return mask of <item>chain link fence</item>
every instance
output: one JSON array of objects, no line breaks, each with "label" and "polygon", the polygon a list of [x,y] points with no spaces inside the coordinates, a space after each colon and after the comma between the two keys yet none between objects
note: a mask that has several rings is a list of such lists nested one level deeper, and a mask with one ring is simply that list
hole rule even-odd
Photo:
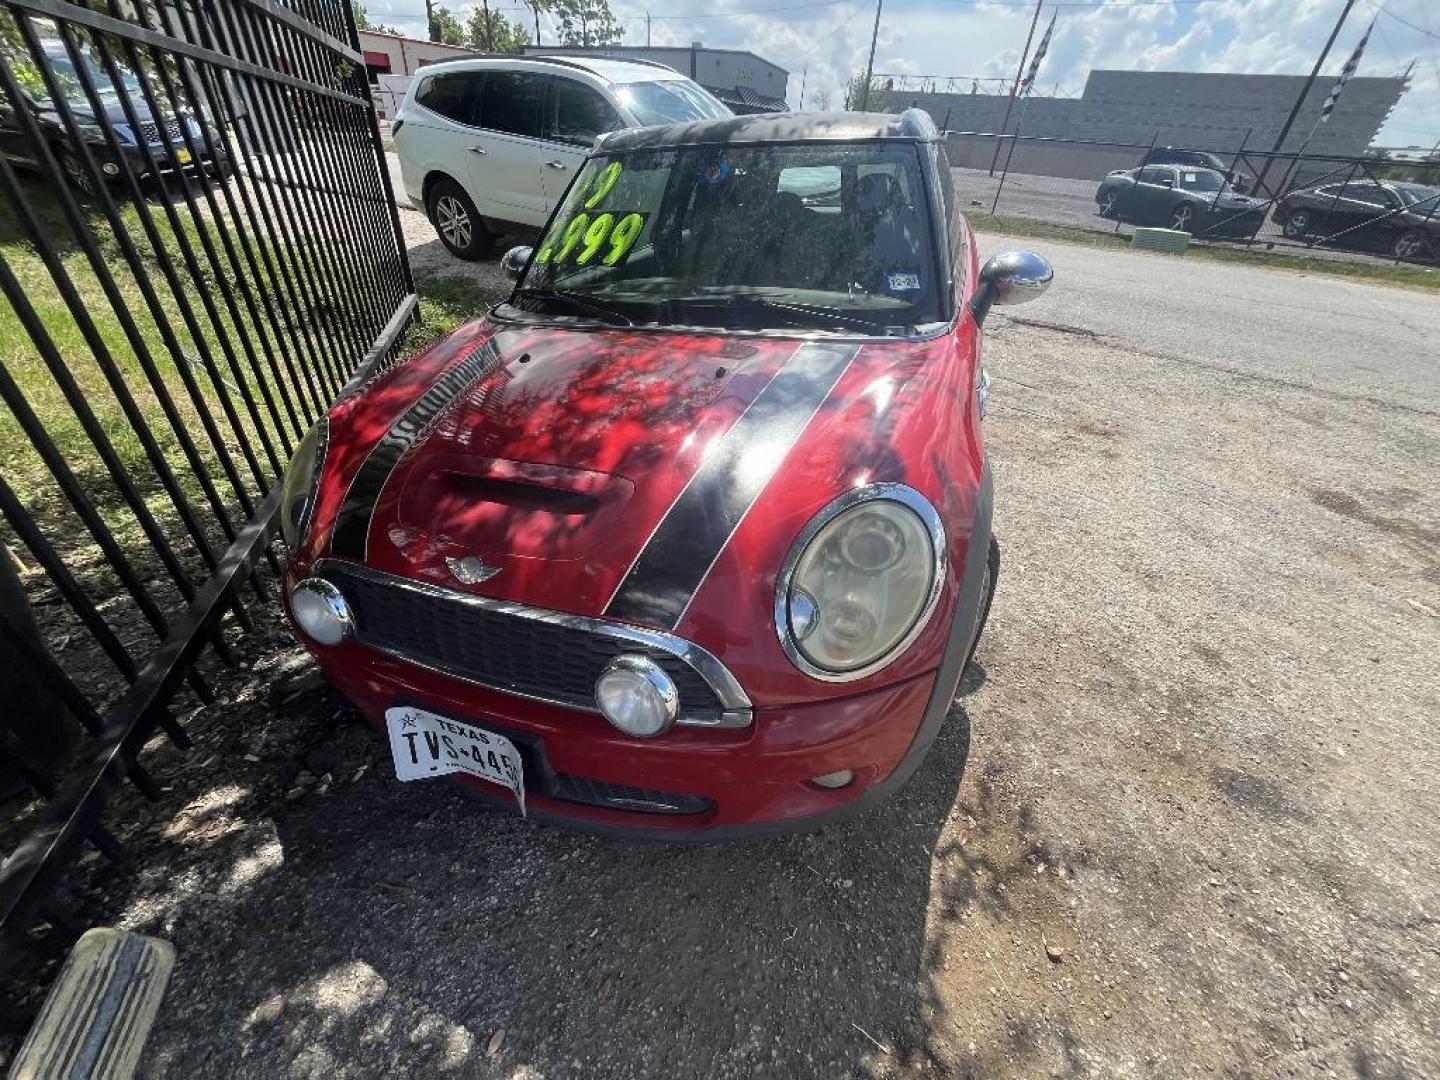
[{"label": "chain link fence", "polygon": [[1223,151],[1170,145],[1118,143],[947,131],[946,142],[957,192],[974,213],[1021,219],[1067,228],[1128,234],[1137,226],[1181,230],[1197,241],[1330,254],[1340,257],[1433,265],[1440,257],[1440,162],[1396,163],[1381,159],[1275,154],[1245,149]]}]

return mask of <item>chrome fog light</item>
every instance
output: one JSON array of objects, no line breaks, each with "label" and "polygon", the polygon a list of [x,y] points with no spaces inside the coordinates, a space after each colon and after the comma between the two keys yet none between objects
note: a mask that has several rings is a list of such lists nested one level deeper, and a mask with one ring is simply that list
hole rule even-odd
[{"label": "chrome fog light", "polygon": [[347,603],[337,587],[322,578],[310,578],[301,582],[292,593],[290,604],[293,616],[304,633],[319,644],[338,645],[354,634],[354,621]]},{"label": "chrome fog light", "polygon": [[108,176],[113,177],[120,175],[120,167],[115,161],[106,161],[101,166],[103,173]]},{"label": "chrome fog light", "polygon": [[811,783],[823,788],[832,789],[838,789],[848,786],[854,779],[853,770],[845,769],[811,778]]},{"label": "chrome fog light", "polygon": [[594,684],[596,701],[601,712],[611,724],[624,733],[639,737],[653,737],[667,730],[678,716],[680,700],[678,690],[669,675],[647,657],[626,654],[616,657],[607,666]]}]

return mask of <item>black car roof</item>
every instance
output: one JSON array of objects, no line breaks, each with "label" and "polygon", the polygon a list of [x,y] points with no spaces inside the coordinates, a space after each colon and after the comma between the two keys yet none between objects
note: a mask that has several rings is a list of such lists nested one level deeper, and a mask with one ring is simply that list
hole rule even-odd
[{"label": "black car roof", "polygon": [[881,140],[929,142],[939,140],[939,132],[928,114],[915,108],[899,114],[841,112],[823,113],[787,113],[738,116],[726,119],[619,130],[602,137],[597,144],[597,151],[615,152],[646,148],[700,145],[840,141],[848,142]]}]

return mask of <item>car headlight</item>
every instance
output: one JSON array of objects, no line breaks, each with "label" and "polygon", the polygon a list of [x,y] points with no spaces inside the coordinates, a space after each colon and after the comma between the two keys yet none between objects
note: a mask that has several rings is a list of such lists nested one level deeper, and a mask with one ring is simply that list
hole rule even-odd
[{"label": "car headlight", "polygon": [[328,439],[328,423],[323,419],[311,428],[301,441],[287,469],[283,483],[279,512],[281,532],[287,549],[293,553],[308,529]]},{"label": "car headlight", "polygon": [[775,608],[776,628],[783,648],[796,666],[811,676],[828,681],[848,681],[868,675],[896,659],[924,627],[935,606],[944,578],[946,549],[943,525],[932,504],[915,489],[899,484],[876,484],[850,491],[830,503],[803,530],[787,556],[778,581]]}]

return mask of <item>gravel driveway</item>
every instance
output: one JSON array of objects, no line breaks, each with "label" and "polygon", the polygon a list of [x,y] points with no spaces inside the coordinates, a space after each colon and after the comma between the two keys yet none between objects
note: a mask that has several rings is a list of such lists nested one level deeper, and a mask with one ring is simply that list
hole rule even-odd
[{"label": "gravel driveway", "polygon": [[253,676],[190,723],[200,747],[183,761],[157,751],[154,771],[172,785],[167,801],[136,813],[138,871],[126,875],[93,863],[77,878],[82,909],[174,940],[180,961],[147,1057],[148,1075],[171,1077],[1095,1076],[1432,1075],[1440,1070],[1440,801],[1435,784],[1440,703],[1440,312],[1430,295],[1156,256],[1040,243],[1057,264],[1058,282],[1041,302],[993,314],[986,355],[994,381],[988,432],[1004,566],[989,629],[948,724],[921,773],[888,805],[819,835],[723,846],[665,847],[578,836],[484,810],[442,784],[396,784],[381,740],[359,725],[277,626],[250,639]]}]

